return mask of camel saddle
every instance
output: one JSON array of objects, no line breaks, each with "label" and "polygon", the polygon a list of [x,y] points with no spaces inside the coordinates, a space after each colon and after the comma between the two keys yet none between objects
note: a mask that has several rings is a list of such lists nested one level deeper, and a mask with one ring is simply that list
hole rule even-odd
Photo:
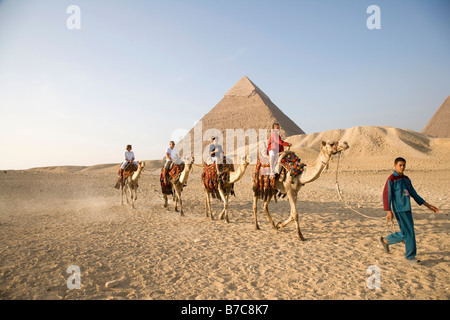
[{"label": "camel saddle", "polygon": [[[137,166],[131,162],[126,165],[122,175],[124,180],[130,176],[136,171],[137,171],[138,167],[139,166]],[[118,175],[120,175],[121,169],[119,165],[119,168]]]},{"label": "camel saddle", "polygon": [[[220,171],[218,174],[215,163],[211,161],[205,161],[203,165],[202,180],[204,187],[211,193],[212,197],[220,199],[219,187],[221,187],[226,183],[230,181],[230,173],[234,171],[234,167],[233,163],[226,163],[232,161],[224,156],[223,163],[218,165]],[[231,190],[231,194],[235,196],[234,189],[234,183]]]},{"label": "camel saddle", "polygon": [[290,151],[285,151],[284,153],[280,154],[278,165],[282,168],[281,171],[284,171],[289,173],[293,179],[292,179],[291,183],[294,183],[294,178],[295,178],[303,173],[305,169],[306,164],[302,163],[301,160],[294,152]]},{"label": "camel saddle", "polygon": [[180,164],[176,164],[172,163],[166,173],[166,178],[167,184],[165,183],[164,174],[164,169],[165,165],[162,166],[160,177],[160,181],[163,194],[173,194],[171,181],[175,181],[178,180],[185,167],[185,163],[183,162]]},{"label": "camel saddle", "polygon": [[270,176],[270,158],[266,153],[266,149],[260,152],[254,172],[253,177],[253,189],[254,195],[265,201],[270,196],[276,196],[278,192],[275,188],[275,181],[279,179],[280,183],[285,181],[287,171],[294,178],[303,173],[305,164],[301,163],[300,158],[296,156],[294,152],[289,150],[279,153],[274,171],[276,176]]},{"label": "camel saddle", "polygon": [[259,158],[258,156],[257,163],[253,175],[253,189],[254,195],[263,200],[266,200],[268,196],[276,195],[277,191],[275,188],[275,182],[276,176],[271,176],[270,164],[270,160],[269,156],[264,154],[261,152]]}]

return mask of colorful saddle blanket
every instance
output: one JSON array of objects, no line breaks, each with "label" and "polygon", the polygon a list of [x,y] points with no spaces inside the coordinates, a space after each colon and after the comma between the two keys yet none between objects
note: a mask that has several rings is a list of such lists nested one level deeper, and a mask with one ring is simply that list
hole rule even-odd
[{"label": "colorful saddle blanket", "polygon": [[162,191],[165,194],[173,194],[172,189],[172,185],[169,179],[170,176],[174,182],[175,181],[180,178],[180,176],[184,169],[185,165],[184,163],[180,164],[173,164],[171,169],[167,172],[167,177],[166,175],[167,180],[167,184],[164,183],[164,164],[161,170],[160,176],[160,180]]},{"label": "colorful saddle blanket", "polygon": [[253,189],[254,195],[264,200],[268,197],[276,194],[275,183],[275,176],[271,176],[270,166],[270,162],[269,157],[265,157],[259,156],[257,160],[257,164],[256,164],[253,176]]},{"label": "colorful saddle blanket", "polygon": [[[296,155],[293,153],[289,153],[281,160],[281,164],[287,171],[294,179],[295,178],[301,174],[302,174],[305,169],[306,164],[302,163],[301,164],[301,159]],[[292,178],[292,183],[295,181]]]},{"label": "colorful saddle blanket", "polygon": [[[219,170],[221,171],[220,176],[217,172],[215,162],[209,165],[204,161],[203,167],[202,178],[202,182],[204,186],[211,194],[215,198],[220,198],[220,195],[218,191],[221,186],[225,183],[230,181],[230,173],[234,171],[234,164],[219,164]],[[234,194],[234,191],[231,192]],[[233,185],[232,188],[233,191]]]},{"label": "colorful saddle blanket", "polygon": [[203,165],[202,180],[203,184],[206,189],[210,192],[214,194],[217,189],[218,191],[218,181],[216,169],[215,164],[207,165],[205,161]]}]

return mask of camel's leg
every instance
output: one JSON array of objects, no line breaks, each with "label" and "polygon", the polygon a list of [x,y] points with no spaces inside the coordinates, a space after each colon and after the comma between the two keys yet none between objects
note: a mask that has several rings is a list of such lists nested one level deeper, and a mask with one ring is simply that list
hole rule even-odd
[{"label": "camel's leg", "polygon": [[224,205],[222,210],[219,215],[218,219],[221,220],[224,218],[225,210],[226,205],[227,205],[226,201],[226,197],[222,189],[219,189],[219,194]]},{"label": "camel's leg", "polygon": [[[219,189],[219,193],[224,204],[224,207],[219,217],[219,220],[222,220],[224,217],[224,215],[226,219],[225,219],[227,223],[229,222],[228,217],[228,200],[229,192],[223,190],[224,189]],[[224,193],[226,192],[226,194]]]},{"label": "camel's leg", "polygon": [[168,206],[168,198],[167,194],[163,194],[164,200],[164,208],[167,208]]},{"label": "camel's leg", "polygon": [[130,187],[131,201],[131,206],[133,210],[134,208],[134,203],[136,199],[136,192],[137,194],[136,186],[132,186]]},{"label": "camel's leg", "polygon": [[208,206],[209,214],[211,218],[211,220],[214,220],[213,212],[212,208],[211,199],[211,193],[209,192],[207,192],[208,202]]},{"label": "camel's leg", "polygon": [[255,230],[260,230],[257,220],[257,210],[258,196],[254,196],[253,203],[254,220],[255,224]]},{"label": "camel's leg", "polygon": [[294,214],[294,219],[296,226],[297,235],[299,239],[299,240],[304,241],[306,240],[302,234],[300,228],[299,222],[298,219],[298,214],[296,210]]},{"label": "camel's leg", "polygon": [[120,186],[121,196],[121,205],[125,204],[123,202],[124,190],[124,186],[121,182]]},{"label": "camel's leg", "polygon": [[298,240],[304,241],[306,240],[303,235],[302,235],[298,218],[299,218],[298,212],[297,211],[296,206],[298,195],[298,189],[296,192],[294,191],[291,192],[292,196],[290,199],[291,209],[291,216],[295,223],[296,227],[297,237],[300,239]]},{"label": "camel's leg", "polygon": [[277,225],[278,228],[282,228],[292,221],[295,221],[297,234],[299,240],[304,241],[306,240],[303,236],[301,232],[299,223],[298,218],[298,214],[296,208],[297,197],[297,193],[290,191],[292,192],[288,192],[288,196],[291,208],[291,210],[289,218],[284,222],[279,225]]},{"label": "camel's leg", "polygon": [[[127,196],[127,204],[130,204],[132,200],[132,188],[130,184],[128,184],[127,187],[128,193],[126,194]],[[129,194],[129,199],[128,197]]]},{"label": "camel's leg", "polygon": [[209,192],[205,188],[205,213],[207,218],[208,216],[208,212],[211,219],[212,220],[214,220],[213,213],[212,214],[211,200],[211,196]]},{"label": "camel's leg", "polygon": [[269,214],[268,206],[271,200],[272,196],[268,196],[267,200],[264,201],[263,205],[263,209],[265,212],[272,226],[272,228],[276,230],[277,228],[274,223],[272,218],[271,217],[270,212]]},{"label": "camel's leg", "polygon": [[181,216],[184,216],[184,214],[182,206],[181,192],[181,188],[175,187],[176,196],[175,205],[175,211],[177,211],[177,204],[179,200],[180,206],[180,212]]},{"label": "camel's leg", "polygon": [[229,213],[228,209],[229,197],[231,190],[230,188],[227,192],[226,197],[226,204],[225,217],[226,222],[229,223],[229,217],[228,213]]},{"label": "camel's leg", "polygon": [[205,194],[205,215],[206,217],[210,216],[208,214],[208,202],[209,194],[207,190],[205,189],[204,188]]},{"label": "camel's leg", "polygon": [[175,184],[172,184],[172,197],[174,204],[174,208],[175,212],[178,212],[178,203],[177,192],[177,188]]},{"label": "camel's leg", "polygon": [[129,200],[128,196],[129,186],[127,182],[125,182],[124,191],[127,205],[128,203],[129,205]]},{"label": "camel's leg", "polygon": [[123,196],[125,196],[126,203],[129,204],[128,191],[129,193],[129,186],[127,182],[127,181],[125,181],[122,187],[122,205],[123,203]]},{"label": "camel's leg", "polygon": [[290,209],[290,214],[288,218],[283,223],[279,223],[277,224],[277,228],[280,229],[284,227],[288,224],[294,220],[294,215],[296,203],[296,195],[295,195],[290,191],[288,191],[287,194],[289,200],[291,211]]}]

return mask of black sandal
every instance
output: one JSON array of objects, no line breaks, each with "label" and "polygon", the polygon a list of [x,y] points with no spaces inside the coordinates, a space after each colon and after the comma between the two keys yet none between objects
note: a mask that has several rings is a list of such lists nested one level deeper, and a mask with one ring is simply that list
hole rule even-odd
[{"label": "black sandal", "polygon": [[381,235],[380,240],[380,241],[384,248],[386,252],[387,253],[391,252],[389,250],[389,245],[384,242],[384,239]]}]

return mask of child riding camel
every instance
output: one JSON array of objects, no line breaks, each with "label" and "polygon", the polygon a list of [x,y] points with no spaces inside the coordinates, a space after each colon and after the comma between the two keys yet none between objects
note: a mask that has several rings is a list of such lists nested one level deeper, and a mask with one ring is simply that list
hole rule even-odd
[{"label": "child riding camel", "polygon": [[136,169],[138,166],[138,164],[135,160],[135,156],[133,151],[132,150],[132,145],[127,145],[125,153],[125,159],[121,165],[119,171],[117,182],[115,186],[115,188],[119,189],[120,183],[122,182],[123,176],[125,169],[128,169],[129,166],[134,165]]}]

